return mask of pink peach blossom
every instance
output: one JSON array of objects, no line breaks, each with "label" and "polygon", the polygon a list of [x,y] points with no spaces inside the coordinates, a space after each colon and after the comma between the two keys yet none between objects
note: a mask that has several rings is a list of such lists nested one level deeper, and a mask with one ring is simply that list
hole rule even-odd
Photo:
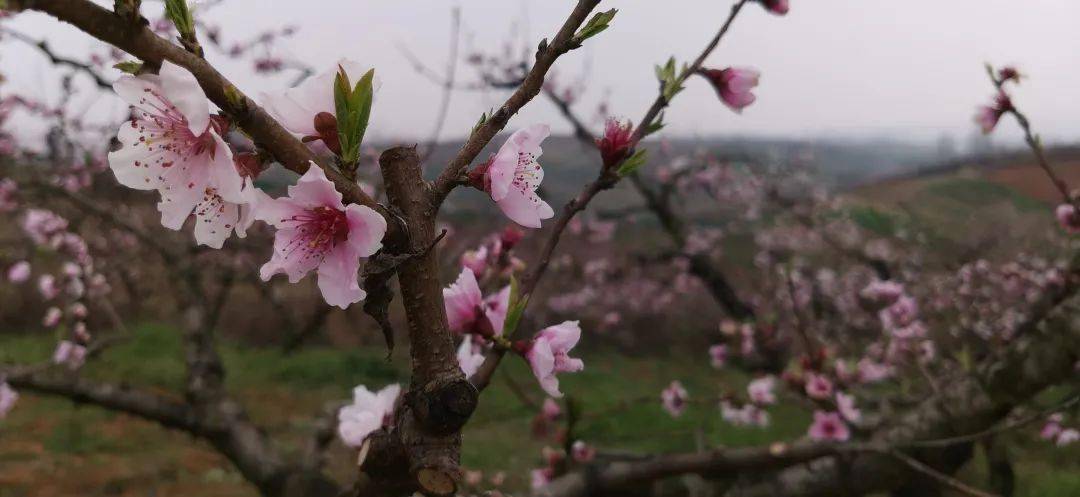
[{"label": "pink peach blossom", "polygon": [[541,407],[541,414],[545,420],[552,422],[558,419],[562,415],[562,411],[557,401],[556,402],[553,398],[547,397]]},{"label": "pink peach blossom", "polygon": [[752,380],[748,385],[747,389],[748,395],[752,402],[759,405],[770,405],[776,402],[775,388],[776,382],[776,378],[770,375]]},{"label": "pink peach blossom", "polygon": [[260,275],[265,282],[277,273],[285,273],[291,283],[296,283],[310,271],[317,270],[320,291],[328,304],[344,308],[365,298],[366,294],[359,286],[358,277],[360,258],[370,256],[380,249],[386,229],[386,220],[371,208],[355,204],[343,205],[342,196],[317,165],[312,164],[296,184],[289,187],[287,197],[272,199],[256,189],[257,199],[254,217],[276,227],[274,251],[270,260],[261,267]]},{"label": "pink peach blossom", "polygon": [[833,384],[826,376],[815,373],[807,373],[805,383],[805,391],[808,396],[814,399],[821,400],[831,397],[833,393]]},{"label": "pink peach blossom", "polygon": [[726,345],[722,344],[718,344],[709,347],[710,363],[713,368],[719,369],[723,368],[726,363],[728,356],[728,349]]},{"label": "pink peach blossom", "polygon": [[587,463],[592,461],[596,455],[596,450],[581,440],[576,440],[571,446],[571,455],[574,461],[581,463]]},{"label": "pink peach blossom", "polygon": [[341,409],[338,413],[338,435],[346,445],[355,448],[359,448],[370,434],[383,427],[391,425],[396,403],[401,391],[400,385],[392,384],[385,387],[376,393],[369,390],[362,384],[353,389],[353,402]]},{"label": "pink peach blossom", "polygon": [[483,183],[485,189],[507,217],[522,226],[530,228],[540,228],[542,220],[554,217],[554,212],[550,205],[539,197],[536,192],[544,178],[544,172],[537,160],[542,153],[540,144],[550,133],[550,128],[546,125],[541,124],[527,127],[513,133],[496,154],[481,168],[484,172]]},{"label": "pink peach blossom", "polygon": [[904,294],[904,285],[890,280],[875,280],[869,284],[860,292],[860,296],[875,303],[882,305],[891,305]]},{"label": "pink peach blossom", "polygon": [[58,325],[62,317],[62,313],[60,309],[56,307],[51,307],[47,309],[45,314],[42,320],[42,325],[47,328],[52,328]]},{"label": "pink peach blossom", "polygon": [[605,124],[604,134],[602,138],[596,140],[596,144],[600,152],[603,164],[605,168],[610,168],[615,166],[628,156],[630,151],[634,147],[633,134],[633,125],[628,121],[624,123],[614,118],[608,118]]},{"label": "pink peach blossom", "polygon": [[1058,206],[1055,211],[1056,218],[1061,228],[1069,234],[1075,234],[1080,233],[1080,214],[1077,213],[1076,207],[1072,204],[1065,203]]},{"label": "pink peach blossom", "polygon": [[56,283],[56,278],[52,275],[46,274],[38,277],[38,289],[44,300],[48,301],[57,297],[60,291]]},{"label": "pink peach blossom", "polygon": [[462,342],[457,351],[457,360],[466,377],[471,377],[479,368],[484,361],[485,357],[482,347],[474,343],[470,337],[466,337]]},{"label": "pink peach blossom", "polygon": [[861,418],[861,411],[855,407],[855,400],[853,396],[840,392],[836,392],[836,403],[838,407],[838,411],[848,422],[857,423]]},{"label": "pink peach blossom", "polygon": [[158,190],[162,196],[157,208],[162,214],[161,222],[168,229],[179,230],[194,210],[198,219],[195,235],[198,244],[219,245],[216,238],[207,236],[207,229],[198,229],[199,224],[228,224],[221,221],[206,221],[222,214],[219,204],[222,200],[237,204],[245,203],[242,179],[234,164],[231,150],[221,136],[224,131],[223,121],[210,116],[210,104],[194,76],[187,70],[164,60],[158,75],[122,76],[114,85],[117,94],[132,107],[134,116],[120,128],[117,138],[122,147],[108,155],[109,165],[121,185],[140,190]]},{"label": "pink peach blossom", "polygon": [[7,273],[8,280],[13,283],[23,283],[29,279],[31,275],[31,265],[26,261],[18,261],[10,266]]},{"label": "pink peach blossom", "polygon": [[703,69],[699,72],[711,82],[723,103],[737,113],[754,102],[756,98],[752,91],[759,84],[760,72],[752,68],[742,68],[730,67],[723,69]]},{"label": "pink peach blossom", "polygon": [[687,405],[688,393],[678,380],[670,382],[672,383],[661,392],[662,407],[673,417],[680,417],[686,409]]},{"label": "pink peach blossom", "polygon": [[767,11],[777,15],[784,15],[788,13],[789,9],[789,0],[761,0]]},{"label": "pink peach blossom", "polygon": [[1080,431],[1073,428],[1068,428],[1063,430],[1059,433],[1055,442],[1057,446],[1062,447],[1070,445],[1080,440]]},{"label": "pink peach blossom", "polygon": [[818,441],[847,441],[850,437],[850,433],[849,429],[838,413],[833,412],[815,411],[813,415],[813,422],[810,427],[808,433],[811,439]]},{"label": "pink peach blossom", "polygon": [[443,290],[444,303],[450,331],[457,333],[473,333],[487,337],[496,336],[502,333],[509,300],[509,286],[487,298],[483,298],[474,274],[470,268],[464,268],[455,282]]},{"label": "pink peach blossom", "polygon": [[582,359],[572,358],[568,355],[580,339],[581,331],[578,321],[567,321],[557,325],[551,326],[540,331],[536,337],[529,343],[528,348],[524,355],[541,386],[550,396],[558,398],[562,397],[559,387],[559,382],[556,374],[561,372],[570,373],[581,371],[585,368]]},{"label": "pink peach blossom", "polygon": [[980,127],[984,134],[988,134],[992,132],[998,123],[1001,117],[1007,112],[1013,110],[1013,106],[1008,95],[1003,92],[1000,92],[995,96],[993,105],[979,107],[976,113],[974,120]]},{"label": "pink peach blossom", "polygon": [[87,351],[85,347],[67,340],[60,341],[55,350],[52,359],[52,363],[60,365],[65,365],[71,370],[76,370],[82,367],[85,362]]}]

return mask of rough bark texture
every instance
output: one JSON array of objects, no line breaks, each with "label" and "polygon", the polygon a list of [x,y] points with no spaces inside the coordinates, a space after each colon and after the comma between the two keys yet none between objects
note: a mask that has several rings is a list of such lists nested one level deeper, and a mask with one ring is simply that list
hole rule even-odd
[{"label": "rough bark texture", "polygon": [[[396,147],[384,151],[379,160],[392,213],[404,220],[407,239],[394,241],[386,248],[395,254],[412,254],[398,269],[399,285],[407,316],[412,370],[411,384],[402,408],[397,414],[395,433],[404,450],[408,468],[417,489],[432,495],[449,495],[455,491],[460,477],[460,431],[476,407],[478,392],[467,380],[457,364],[455,347],[445,314],[437,253],[434,247],[436,210],[431,193],[431,186],[422,179],[419,158],[414,147]],[[377,479],[381,475],[368,474]]]}]

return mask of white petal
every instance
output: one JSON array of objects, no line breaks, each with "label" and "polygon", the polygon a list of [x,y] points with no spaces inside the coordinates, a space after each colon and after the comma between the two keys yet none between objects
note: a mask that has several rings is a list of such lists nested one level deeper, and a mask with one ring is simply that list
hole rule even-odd
[{"label": "white petal", "polygon": [[162,62],[161,68],[159,72],[162,87],[165,96],[187,119],[189,128],[195,136],[200,136],[206,131],[209,125],[209,101],[195,77],[188,70],[166,60]]}]

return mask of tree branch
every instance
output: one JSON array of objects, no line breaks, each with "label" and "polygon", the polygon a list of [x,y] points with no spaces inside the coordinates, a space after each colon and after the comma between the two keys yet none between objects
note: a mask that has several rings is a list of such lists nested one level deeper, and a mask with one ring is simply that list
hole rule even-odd
[{"label": "tree branch", "polygon": [[375,200],[362,191],[358,184],[349,180],[335,169],[319,162],[306,146],[283,127],[252,99],[245,95],[205,60],[155,34],[143,23],[134,23],[87,0],[13,0],[10,5],[15,9],[38,10],[70,24],[98,39],[117,47],[150,64],[157,65],[166,60],[185,68],[193,74],[209,98],[247,132],[260,148],[267,150],[285,167],[299,174],[305,173],[312,161],[318,163],[345,198],[346,202],[364,205],[383,212]]},{"label": "tree branch", "polygon": [[458,179],[469,165],[497,133],[505,127],[511,117],[540,92],[546,74],[558,57],[573,49],[572,38],[578,28],[601,0],[578,0],[576,7],[550,42],[546,44],[542,43],[536,54],[536,61],[517,90],[506,100],[504,104],[475,129],[453,160],[449,163],[436,180],[431,194],[433,205],[438,206],[458,183]]}]

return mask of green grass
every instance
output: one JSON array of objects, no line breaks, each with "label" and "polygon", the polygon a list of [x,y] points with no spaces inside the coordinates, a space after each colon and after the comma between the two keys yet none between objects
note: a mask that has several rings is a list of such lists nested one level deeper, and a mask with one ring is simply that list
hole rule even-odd
[{"label": "green grass", "polygon": [[[63,478],[74,487],[179,496],[195,490],[202,495],[254,495],[254,491],[240,479],[235,469],[201,441],[117,414],[55,398],[26,394],[11,416],[0,424],[0,466],[29,472],[14,495],[46,494],[34,486],[52,478],[55,468],[75,468]],[[744,446],[797,438],[805,432],[809,414],[789,405],[772,408],[770,428],[735,428],[721,421],[714,400],[722,390],[741,390],[748,379],[736,371],[712,371],[705,358],[661,353],[652,358],[630,358],[606,354],[586,355],[587,370],[562,378],[562,389],[583,415],[573,435],[599,447],[644,452],[694,451],[701,437],[709,446]],[[295,454],[310,426],[310,417],[328,400],[347,399],[356,383],[379,387],[389,382],[406,380],[407,353],[400,349],[389,362],[383,349],[355,350],[316,348],[286,356],[275,350],[225,345],[220,348],[228,370],[228,387],[249,406],[252,418],[271,433],[283,448]],[[527,471],[541,464],[541,448],[556,442],[531,438],[529,425],[535,412],[507,387],[508,376],[536,403],[545,398],[521,360],[508,361],[481,398],[480,407],[464,433],[463,462],[465,468],[507,472],[509,490],[527,487]],[[82,373],[92,377],[175,392],[184,379],[178,335],[164,325],[138,326],[132,339],[111,348]],[[1024,432],[1015,439],[1021,497],[1063,497],[1080,495],[1080,448],[1053,449]],[[47,360],[54,337],[0,337],[0,362]],[[660,408],[659,393],[674,378],[684,383],[693,402],[685,415],[673,420]],[[337,465],[330,469],[344,481],[351,473],[349,452],[336,445],[329,459]],[[964,470],[964,479],[980,486],[987,480],[978,459]],[[0,487],[4,486],[5,471],[0,471]]]},{"label": "green grass", "polygon": [[1048,207],[1043,203],[1022,194],[1001,184],[994,183],[984,179],[962,178],[951,178],[930,184],[924,189],[925,193],[949,199],[966,205],[970,207],[981,207],[1001,202],[1010,202],[1019,210],[1024,211],[1044,210]]}]

